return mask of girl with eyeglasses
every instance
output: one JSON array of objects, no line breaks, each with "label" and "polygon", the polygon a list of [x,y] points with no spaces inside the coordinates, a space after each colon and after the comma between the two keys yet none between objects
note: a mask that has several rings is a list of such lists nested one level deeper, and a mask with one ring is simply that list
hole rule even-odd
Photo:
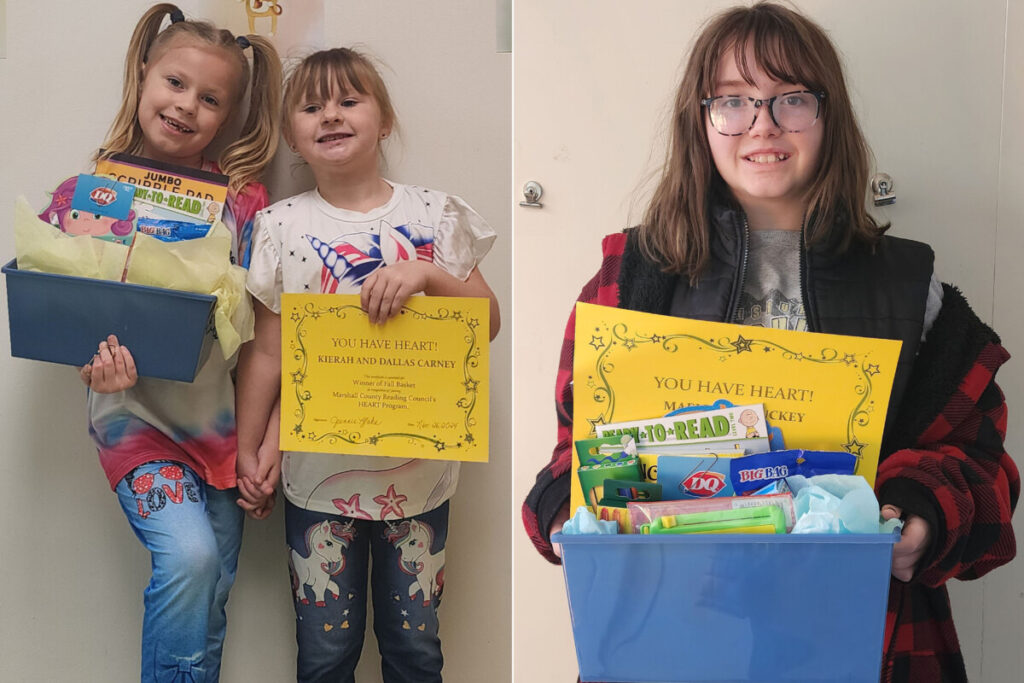
[{"label": "girl with eyeglasses", "polygon": [[[935,279],[931,247],[892,236],[866,211],[870,153],[853,112],[837,52],[822,28],[797,12],[771,3],[730,9],[714,17],[697,38],[676,95],[665,165],[641,225],[604,238],[602,268],[584,287],[579,301],[712,321],[903,340],[875,483],[884,518],[903,518],[903,539],[894,546],[882,679],[888,681],[967,681],[950,611],[946,580],[976,578],[1013,558],[1016,547],[1010,519],[1021,489],[1017,469],[1003,447],[1007,409],[993,374],[1009,358],[997,335],[977,318],[958,290]],[[569,515],[573,406],[572,368],[575,319],[569,316],[556,385],[558,444],[524,503],[524,524],[539,552],[553,563],[559,560],[549,537]]]}]

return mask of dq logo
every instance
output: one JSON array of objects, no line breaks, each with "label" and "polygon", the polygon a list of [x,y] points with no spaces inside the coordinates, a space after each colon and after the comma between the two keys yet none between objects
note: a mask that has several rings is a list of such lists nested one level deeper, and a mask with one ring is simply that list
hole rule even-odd
[{"label": "dq logo", "polygon": [[107,187],[98,187],[93,189],[89,196],[93,202],[100,206],[106,206],[117,200],[117,192],[111,188]]},{"label": "dq logo", "polygon": [[686,491],[692,495],[700,497],[710,497],[721,491],[725,486],[725,479],[724,474],[708,471],[693,474],[682,482],[682,486]]}]

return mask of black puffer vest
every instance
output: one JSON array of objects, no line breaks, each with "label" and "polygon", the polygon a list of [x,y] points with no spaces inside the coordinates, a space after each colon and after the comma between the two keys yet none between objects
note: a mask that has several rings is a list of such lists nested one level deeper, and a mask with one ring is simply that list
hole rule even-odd
[{"label": "black puffer vest", "polygon": [[[928,245],[915,241],[885,236],[875,248],[856,243],[839,256],[827,245],[817,245],[801,252],[801,288],[809,331],[899,340],[903,342],[891,397],[885,433],[889,434],[892,419],[901,404],[920,343],[926,302],[933,269],[934,253]],[[636,229],[630,229],[618,279],[620,308],[668,315],[675,295],[690,318],[719,322],[732,320],[742,291],[748,240],[748,229],[742,212],[728,207],[712,211],[713,226],[709,266],[696,286],[680,283],[676,275],[665,273],[644,257],[639,248]],[[882,454],[890,452],[883,443]]]}]

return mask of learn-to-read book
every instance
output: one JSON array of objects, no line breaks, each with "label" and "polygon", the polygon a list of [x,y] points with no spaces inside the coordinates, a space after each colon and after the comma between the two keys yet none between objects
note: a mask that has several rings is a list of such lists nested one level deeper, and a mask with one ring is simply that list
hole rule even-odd
[{"label": "learn-to-read book", "polygon": [[95,174],[136,186],[135,203],[136,211],[143,215],[166,220],[187,220],[192,222],[210,224],[221,217],[227,196],[229,178],[225,175],[166,163],[127,154],[117,154],[97,162]]},{"label": "learn-to-read book", "polygon": [[770,446],[763,404],[750,404],[703,411],[688,412],[668,417],[610,423],[596,426],[597,433],[600,437],[623,435],[630,435],[634,438],[638,452],[657,452],[661,454],[701,453],[725,449],[732,450],[742,450],[748,453],[764,452],[770,450]]}]

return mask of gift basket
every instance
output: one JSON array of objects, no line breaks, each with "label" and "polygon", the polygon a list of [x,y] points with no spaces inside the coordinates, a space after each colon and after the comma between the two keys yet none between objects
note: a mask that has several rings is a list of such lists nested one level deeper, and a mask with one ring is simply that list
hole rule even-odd
[{"label": "gift basket", "polygon": [[112,333],[132,352],[140,376],[191,382],[214,345],[227,358],[252,335],[253,314],[244,286],[245,270],[231,264],[232,236],[219,219],[227,193],[227,177],[123,155],[99,163],[96,175],[82,175],[57,187],[50,205],[39,217],[23,198],[16,203],[14,225],[16,257],[1,268],[6,280],[12,356],[78,366],[88,363],[100,342]]},{"label": "gift basket", "polygon": [[[573,505],[577,512],[551,540],[560,545],[580,676],[583,682],[877,681],[880,675],[893,546],[900,539],[900,520],[882,521],[872,485],[899,342],[750,328],[579,305],[577,309]],[[664,373],[667,367],[700,368],[694,378]],[[700,400],[725,391],[756,401]],[[652,413],[671,397],[684,406],[665,413]]]}]

